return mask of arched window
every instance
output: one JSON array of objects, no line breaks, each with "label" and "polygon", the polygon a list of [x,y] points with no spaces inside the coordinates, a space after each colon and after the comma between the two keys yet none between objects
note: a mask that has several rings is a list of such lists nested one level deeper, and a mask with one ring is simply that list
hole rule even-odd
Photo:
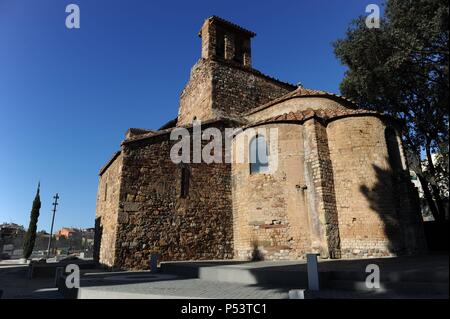
[{"label": "arched window", "polygon": [[253,174],[258,173],[267,172],[269,168],[268,151],[266,142],[264,136],[255,136],[251,141],[249,147],[249,151],[250,173]]}]

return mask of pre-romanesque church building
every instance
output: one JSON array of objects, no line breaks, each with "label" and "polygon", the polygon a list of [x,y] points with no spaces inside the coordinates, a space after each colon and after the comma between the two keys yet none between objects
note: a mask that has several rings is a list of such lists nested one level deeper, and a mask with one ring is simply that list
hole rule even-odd
[{"label": "pre-romanesque church building", "polygon": [[[323,258],[342,258],[384,256],[414,253],[425,248],[417,194],[411,183],[400,136],[401,123],[385,115],[362,109],[344,97],[327,92],[295,86],[270,77],[252,67],[251,41],[255,33],[215,16],[205,20],[199,34],[201,41],[201,58],[192,68],[189,81],[181,93],[178,116],[157,130],[129,128],[118,152],[101,169],[97,196],[95,257],[101,264],[128,269],[146,269],[151,253],[159,253],[162,260],[210,260],[225,259],[248,260],[256,257],[268,260],[292,260],[304,258],[306,253],[318,253]],[[209,163],[204,161],[175,163],[170,157],[171,149],[178,141],[171,139],[173,131],[182,128],[192,131],[194,123],[200,121],[202,129],[215,128],[225,133],[226,129],[237,129],[246,136],[240,153],[244,159]],[[237,138],[231,136],[231,147],[236,149]],[[276,131],[276,140],[270,137],[272,131]]]}]

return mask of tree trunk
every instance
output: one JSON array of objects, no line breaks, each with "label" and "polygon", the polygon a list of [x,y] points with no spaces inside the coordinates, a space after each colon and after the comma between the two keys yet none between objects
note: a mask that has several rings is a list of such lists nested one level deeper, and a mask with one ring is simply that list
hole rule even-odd
[{"label": "tree trunk", "polygon": [[425,149],[426,149],[427,162],[428,169],[431,176],[430,184],[436,204],[439,216],[439,220],[443,220],[445,217],[445,211],[440,194],[439,188],[438,187],[435,181],[436,179],[436,171],[433,163],[432,158],[430,143],[431,142],[427,141]]},{"label": "tree trunk", "polygon": [[423,192],[424,192],[424,196],[427,202],[433,217],[436,221],[440,221],[440,217],[439,212],[436,206],[431,193],[428,186],[429,186],[428,183],[422,174],[416,172],[416,174],[421,184]]}]

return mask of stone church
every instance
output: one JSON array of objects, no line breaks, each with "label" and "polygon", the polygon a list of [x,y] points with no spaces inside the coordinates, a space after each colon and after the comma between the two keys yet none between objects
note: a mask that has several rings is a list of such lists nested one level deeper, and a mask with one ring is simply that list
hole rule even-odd
[{"label": "stone church", "polygon": [[[205,21],[199,33],[201,40],[201,58],[192,68],[189,80],[180,97],[178,116],[157,130],[129,128],[118,152],[101,168],[97,197],[95,258],[105,265],[127,269],[146,269],[151,253],[159,253],[162,260],[204,260],[237,259],[293,260],[304,258],[306,253],[318,253],[323,258],[344,258],[382,256],[414,253],[425,249],[417,192],[411,183],[400,136],[401,123],[385,115],[359,108],[350,99],[330,93],[296,86],[265,75],[252,67],[251,41],[255,33],[213,15]],[[202,129],[213,127],[223,131],[227,128],[239,128],[244,131],[277,128],[277,144],[262,134],[246,137],[245,162],[217,163],[174,163],[169,155],[172,147],[176,142],[169,137],[176,128],[192,129],[194,121],[201,121]],[[265,149],[266,162],[251,162],[252,152],[259,147]],[[278,158],[276,168],[272,161],[275,152]]]}]

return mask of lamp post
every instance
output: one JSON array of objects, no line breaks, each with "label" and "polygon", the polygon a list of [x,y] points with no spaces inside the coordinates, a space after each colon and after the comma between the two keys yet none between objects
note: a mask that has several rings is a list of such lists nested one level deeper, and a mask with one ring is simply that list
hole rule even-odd
[{"label": "lamp post", "polygon": [[53,207],[52,213],[53,212],[51,227],[50,235],[48,245],[47,254],[47,258],[49,258],[50,254],[51,243],[52,239],[52,235],[53,231],[54,221],[56,211],[56,207],[58,204],[58,202],[59,196],[57,192],[56,195],[52,198],[54,198]]}]

